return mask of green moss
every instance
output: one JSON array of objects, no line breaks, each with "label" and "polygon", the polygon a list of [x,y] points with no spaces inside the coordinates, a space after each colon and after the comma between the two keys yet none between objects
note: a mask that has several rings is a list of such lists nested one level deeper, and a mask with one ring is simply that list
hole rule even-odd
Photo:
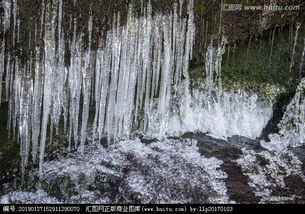
[{"label": "green moss", "polygon": [[204,78],[205,69],[204,71],[204,65],[202,64],[200,64],[194,67],[191,67],[189,70],[189,74],[191,79],[196,81],[200,81],[199,82],[204,80],[205,76]]},{"label": "green moss", "polygon": [[[288,89],[281,84],[270,81],[265,80],[241,73],[235,72],[228,72],[222,75],[223,86],[224,90],[235,90],[242,89],[248,91],[256,92],[262,95],[265,99],[267,101],[272,104],[276,101],[276,98],[280,95],[288,92]],[[204,81],[205,78],[204,73],[203,65],[201,65],[195,68],[194,68],[189,71],[191,79],[194,81]]]},{"label": "green moss", "polygon": [[[288,93],[296,87],[299,77],[299,66],[303,45],[303,40],[305,33],[304,26],[299,32],[299,39],[296,46],[296,51],[294,57],[295,62],[291,72],[289,72],[292,58],[293,38],[289,37],[289,33],[288,28],[282,30],[279,28],[275,29],[274,33],[273,46],[272,43],[272,37],[273,29],[267,32],[259,38],[252,38],[237,45],[230,45],[226,48],[226,52],[223,57],[222,66],[222,74],[223,88],[229,90],[242,89],[259,93],[268,101],[272,104],[274,103],[279,95]],[[203,81],[205,78],[204,64],[196,63],[193,62],[189,72],[193,81]]]},{"label": "green moss", "polygon": [[273,104],[276,100],[276,99],[280,94],[287,93],[288,89],[282,85],[281,84],[270,81],[264,81],[260,79],[256,79],[251,76],[244,75],[236,76],[230,75],[226,75],[224,78],[224,87],[227,89],[244,89],[244,90],[256,92],[264,96],[265,99],[271,104]]}]

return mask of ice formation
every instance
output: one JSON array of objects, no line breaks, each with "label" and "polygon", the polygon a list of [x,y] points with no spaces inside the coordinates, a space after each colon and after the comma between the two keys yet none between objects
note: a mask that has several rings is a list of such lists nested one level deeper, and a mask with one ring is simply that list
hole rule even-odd
[{"label": "ice formation", "polygon": [[[68,22],[72,37],[67,40],[64,30],[64,12],[63,0],[41,1],[40,21],[35,24],[35,34],[30,36],[28,47],[35,45],[25,62],[20,56],[9,51],[18,49],[20,24],[18,1],[2,0],[4,37],[0,39],[0,80],[5,81],[0,86],[0,104],[7,100],[9,106],[8,117],[8,132],[20,142],[21,170],[24,173],[31,155],[33,162],[39,161],[39,173],[34,170],[28,180],[39,174],[41,181],[45,181],[46,189],[52,189],[50,181],[57,184],[62,198],[56,198],[39,189],[32,192],[12,192],[1,198],[0,202],[49,203],[75,202],[107,203],[123,201],[130,204],[136,200],[142,203],[230,203],[225,181],[227,174],[219,169],[223,162],[216,158],[206,158],[200,155],[196,142],[189,140],[173,140],[166,137],[180,136],[187,132],[196,132],[207,133],[216,138],[226,138],[235,135],[244,136],[253,139],[259,137],[272,115],[272,106],[261,99],[257,94],[242,90],[225,90],[222,83],[221,70],[222,58],[226,48],[226,38],[220,35],[212,39],[206,50],[204,61],[204,81],[200,83],[191,80],[188,72],[195,36],[193,0],[173,4],[173,9],[165,14],[158,12],[154,13],[150,3],[143,7],[141,15],[135,13],[131,3],[126,20],[122,23],[121,13],[115,14],[112,23],[95,48],[93,47],[94,17],[91,10],[85,25],[86,33],[78,33],[77,28],[77,18],[71,16]],[[300,160],[288,149],[305,144],[305,79],[302,79],[279,125],[280,133],[269,135],[270,142],[261,141],[262,151],[242,149],[242,154],[235,162],[249,179],[249,185],[255,189],[255,193],[263,202],[294,201],[297,195],[277,196],[273,191],[286,188],[285,179],[293,175],[305,181]],[[78,149],[80,153],[72,153],[57,160],[44,163],[45,150],[56,135],[67,136],[68,150]],[[296,30],[289,72],[294,68],[299,27],[298,23]],[[98,144],[85,147],[86,141],[105,142],[105,138],[108,144],[108,148],[100,148]],[[147,145],[139,141],[138,136],[158,139],[154,142]],[[109,186],[113,181],[119,188],[116,193],[110,196],[112,190]],[[302,72],[304,60],[304,49],[299,67],[300,77]],[[101,191],[90,189],[90,186],[106,188]],[[75,194],[70,194],[65,190],[75,190]],[[69,186],[69,179],[74,184]],[[262,167],[261,160],[266,162]],[[274,39],[274,29],[272,39],[272,44]]]},{"label": "ice formation", "polygon": [[[64,122],[64,129],[69,135],[69,147],[79,147],[81,153],[87,137],[90,104],[94,106],[93,139],[97,140],[107,136],[109,142],[124,138],[129,138],[132,130],[137,129],[145,131],[150,124],[152,119],[150,112],[156,107],[158,113],[153,120],[159,120],[161,128],[167,126],[170,99],[173,91],[178,85],[183,77],[188,80],[188,67],[191,56],[195,30],[193,10],[193,1],[188,1],[187,18],[183,18],[177,3],[168,15],[157,14],[152,16],[152,9],[149,3],[144,12],[145,16],[135,17],[131,4],[127,17],[126,25],[121,26],[119,13],[117,14],[103,44],[98,49],[93,51],[91,47],[93,20],[91,15],[88,22],[88,48],[84,51],[84,35],[76,34],[76,20],[70,20],[74,28],[74,34],[70,42],[71,56],[69,67],[64,62],[66,50],[62,27],[63,11],[63,4],[61,0],[50,2],[42,2],[41,31],[34,34],[44,35],[44,50],[37,48],[34,57],[30,58],[26,66],[22,65],[18,58],[14,59],[14,64],[10,66],[8,58],[6,65],[6,89],[10,95],[9,102],[9,127],[15,136],[15,127],[18,127],[17,134],[21,147],[21,154],[24,168],[28,160],[29,152],[32,151],[33,160],[36,160],[39,148],[39,159],[41,172],[47,139],[52,140],[53,132],[59,133],[62,117]],[[5,0],[5,19],[4,24],[6,30],[11,26],[15,28],[16,24],[10,25],[9,20],[11,7],[13,7],[14,24],[16,21],[18,4],[14,1],[13,6]],[[4,64],[4,40],[1,47],[1,63]],[[160,128],[160,136],[164,134]],[[4,71],[0,71],[2,76]]]},{"label": "ice formation", "polygon": [[[92,48],[93,40],[94,18],[90,12],[86,27],[87,34],[77,32],[77,19],[70,17],[69,28],[73,35],[66,41],[63,24],[63,0],[50,1],[41,1],[40,21],[35,24],[34,42],[35,48],[25,63],[16,56],[6,53],[5,45],[7,41],[3,38],[1,45],[0,60],[1,66],[0,77],[5,75],[5,97],[9,103],[9,120],[8,127],[13,136],[19,140],[22,160],[22,171],[24,171],[31,153],[33,161],[39,160],[40,174],[42,174],[43,161],[47,143],[51,142],[54,135],[65,135],[69,144],[69,149],[78,148],[82,154],[87,140],[98,141],[107,138],[109,144],[138,134],[161,139],[169,135],[180,135],[188,131],[207,132],[216,137],[223,138],[234,135],[241,135],[252,138],[258,137],[272,114],[271,106],[264,105],[256,95],[241,91],[222,91],[221,70],[222,56],[225,52],[226,38],[222,36],[216,43],[212,41],[207,50],[205,60],[206,79],[204,84],[191,84],[188,72],[194,42],[195,32],[193,1],[175,3],[172,10],[167,14],[157,13],[153,14],[150,2],[143,9],[143,16],[135,15],[132,4],[130,4],[125,24],[121,23],[120,13],[115,15],[111,27],[104,35],[96,48]],[[17,1],[4,1],[4,29],[13,28],[12,48],[16,48],[15,44],[19,39],[19,21]],[[186,4],[186,16],[182,15],[182,8]],[[43,42],[42,49],[39,45],[41,38]],[[65,62],[68,54],[70,63]]]},{"label": "ice formation", "polygon": [[284,138],[286,139],[282,141],[288,141],[290,146],[304,145],[305,141],[305,78],[303,78],[300,83],[296,90],[296,94],[287,107],[282,119],[279,125],[280,130],[279,134]]},{"label": "ice formation", "polygon": [[296,147],[303,146],[305,142],[305,98],[304,94],[305,84],[305,78],[303,78],[297,87],[295,95],[290,102],[285,111],[281,121],[278,125],[279,133],[269,134],[270,142],[261,141],[261,144],[266,148],[272,151],[287,152],[291,148]]},{"label": "ice formation", "polygon": [[290,64],[289,71],[291,74],[292,70],[292,69],[295,63],[295,58],[294,58],[296,50],[297,40],[298,40],[299,28],[301,27],[301,23],[299,21],[296,26],[296,28],[294,40],[292,51],[291,61]]},{"label": "ice formation", "polygon": [[243,154],[236,162],[240,165],[244,174],[248,176],[249,180],[249,185],[255,189],[255,195],[260,198],[260,203],[272,203],[287,202],[295,200],[302,197],[301,195],[292,195],[286,190],[287,193],[279,195],[277,193],[278,189],[283,190],[287,189],[286,179],[290,177],[297,177],[305,181],[305,177],[302,172],[302,162],[290,151],[284,151],[268,147],[265,147],[268,149],[261,152],[256,152],[252,150],[242,149]]},{"label": "ice formation", "polygon": [[[278,126],[280,130],[279,133],[269,135],[270,142],[261,141],[260,143],[262,147],[266,149],[265,151],[257,152],[250,150],[242,149],[243,153],[242,157],[236,161],[241,166],[243,171],[250,179],[249,184],[256,189],[256,195],[261,197],[261,203],[280,202],[290,202],[301,197],[298,195],[281,196],[277,196],[276,191],[277,187],[283,189],[287,188],[285,180],[292,176],[297,177],[305,182],[305,177],[302,171],[302,163],[295,154],[291,151],[294,147],[298,147],[304,145],[305,139],[304,132],[305,134],[305,99],[304,95],[305,83],[305,79],[303,78],[296,90],[296,94],[287,107],[282,119]],[[262,167],[256,163],[259,161],[264,161],[265,163]]]},{"label": "ice formation", "polygon": [[[168,135],[178,136],[186,132],[200,132],[207,133],[213,137],[225,139],[234,135],[244,136],[253,139],[255,139],[260,136],[264,127],[265,127],[272,115],[272,106],[263,101],[260,100],[257,94],[240,90],[223,91],[216,86],[212,89],[208,90],[206,84],[194,84],[190,94],[186,96],[184,94],[179,97],[180,102],[176,105],[176,109],[175,113],[171,114],[168,127],[166,131]],[[187,100],[188,98],[190,100],[190,104],[186,106]],[[218,96],[212,96],[210,93],[218,94]]]},{"label": "ice formation", "polygon": [[[98,148],[94,145],[86,145],[83,155],[73,153],[53,161],[44,162],[44,173],[41,178],[41,189],[36,190],[32,188],[32,192],[12,192],[0,198],[1,201],[9,203],[45,203],[136,203],[195,203],[203,202],[210,203],[233,203],[228,198],[226,186],[224,181],[228,175],[220,169],[222,161],[214,157],[210,158],[203,157],[198,151],[197,142],[194,140],[172,140],[158,141],[147,144],[143,143],[138,139],[120,141],[106,148],[102,147]],[[30,180],[38,176],[36,170],[34,170]]]}]

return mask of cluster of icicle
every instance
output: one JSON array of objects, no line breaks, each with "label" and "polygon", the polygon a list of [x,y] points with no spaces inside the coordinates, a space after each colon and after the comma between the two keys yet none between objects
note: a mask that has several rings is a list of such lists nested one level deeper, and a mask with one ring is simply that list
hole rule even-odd
[{"label": "cluster of icicle", "polygon": [[210,95],[212,91],[212,90],[216,88],[217,88],[220,93],[222,92],[221,68],[223,55],[225,52],[225,48],[227,41],[226,37],[222,35],[222,37],[218,39],[220,41],[217,41],[217,45],[215,46],[212,41],[207,48],[206,55],[204,60],[205,66],[205,71],[206,79],[205,83],[209,92]]},{"label": "cluster of icicle", "polygon": [[[7,100],[9,96],[9,91],[12,86],[12,81],[10,81],[11,75],[10,68],[11,56],[7,56],[7,64],[8,64],[5,68],[5,48],[6,50],[5,43],[5,36],[4,32],[8,31],[8,30],[11,25],[11,16],[13,20],[13,28],[14,26],[12,38],[13,47],[15,46],[16,28],[16,26],[19,30],[19,22],[17,26],[17,21],[16,15],[17,11],[17,4],[16,0],[11,1],[7,0],[5,0],[0,3],[2,3],[3,13],[3,20],[2,18],[3,26],[3,38],[0,38],[1,43],[0,46],[1,50],[0,51],[0,82],[1,80],[0,89],[0,104],[1,106],[2,98],[2,84],[3,77],[5,77],[5,82],[6,88],[4,93]],[[18,38],[18,33],[17,36]]]},{"label": "cluster of icicle", "polygon": [[[21,66],[18,57],[12,55],[14,63],[10,65],[11,59],[6,59],[7,63],[4,63],[5,49],[3,40],[1,48],[1,76],[4,72],[7,79],[5,84],[7,96],[9,100],[9,127],[15,136],[15,127],[18,127],[17,134],[21,147],[22,167],[24,171],[31,151],[33,162],[39,156],[40,170],[41,174],[47,138],[51,139],[54,129],[57,135],[61,129],[69,136],[69,147],[77,147],[82,153],[87,136],[87,131],[90,105],[94,106],[93,139],[100,140],[104,137],[114,141],[123,138],[128,138],[134,129],[145,131],[150,125],[151,121],[159,121],[161,137],[163,128],[167,125],[171,95],[177,88],[183,78],[188,80],[188,69],[191,56],[195,30],[193,10],[193,1],[187,1],[187,18],[182,17],[183,0],[175,5],[169,15],[153,14],[150,2],[145,9],[144,16],[139,18],[135,16],[130,5],[126,24],[121,26],[119,13],[115,18],[112,25],[112,29],[107,32],[106,39],[96,51],[91,48],[93,20],[91,15],[88,22],[89,41],[88,49],[84,51],[83,36],[77,34],[75,26],[73,37],[70,42],[71,55],[70,66],[66,66],[64,61],[65,51],[62,25],[63,19],[63,0],[57,0],[50,2],[42,1],[43,7],[41,25],[42,32],[35,32],[35,36],[44,35],[44,49],[42,54],[37,46],[36,57],[29,59],[27,66]],[[5,16],[4,25],[6,30],[13,25],[14,37],[18,36],[18,3],[14,1],[4,1]],[[153,107],[158,114],[151,115]],[[76,25],[76,20],[69,20],[72,24]],[[11,18],[15,24],[9,24]]]},{"label": "cluster of icicle", "polygon": [[[188,72],[194,42],[195,32],[193,1],[175,3],[172,11],[167,14],[153,14],[150,3],[145,7],[143,16],[135,17],[131,4],[124,26],[120,22],[120,15],[116,14],[110,29],[97,49],[92,49],[93,18],[90,14],[88,21],[88,48],[84,50],[85,42],[84,35],[76,32],[77,20],[70,18],[70,28],[74,30],[72,38],[66,42],[63,33],[63,0],[42,1],[40,28],[35,31],[34,42],[40,38],[44,40],[43,50],[37,46],[33,57],[29,57],[27,64],[22,66],[20,59],[5,52],[5,38],[2,39],[0,57],[1,68],[0,77],[5,74],[5,97],[9,102],[9,130],[19,140],[23,172],[27,164],[31,152],[33,161],[39,160],[40,173],[42,173],[44,155],[47,141],[52,141],[53,132],[68,136],[69,148],[78,148],[81,154],[84,150],[84,143],[89,138],[97,142],[107,137],[109,143],[130,138],[135,133],[161,139],[168,135],[178,136],[189,131],[206,132],[217,138],[224,138],[234,135],[241,135],[251,138],[258,138],[272,115],[272,108],[259,102],[257,95],[242,91],[226,91],[222,89],[221,69],[222,57],[225,51],[226,37],[220,37],[208,46],[205,58],[205,80],[203,84],[191,85]],[[15,42],[19,40],[18,1],[3,1],[5,31],[12,27],[12,47],[15,48]],[[70,64],[65,63],[67,42],[69,47]],[[182,15],[183,4],[187,4],[187,17]]]}]

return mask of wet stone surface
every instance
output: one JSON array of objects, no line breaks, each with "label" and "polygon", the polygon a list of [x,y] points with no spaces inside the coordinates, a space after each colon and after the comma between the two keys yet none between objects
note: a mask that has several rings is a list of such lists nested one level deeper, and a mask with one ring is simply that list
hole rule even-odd
[{"label": "wet stone surface", "polygon": [[2,203],[304,203],[304,191],[305,187],[304,170],[304,147],[294,148],[281,153],[269,150],[258,141],[236,136],[224,140],[216,139],[204,134],[185,133],[181,138],[166,139],[162,141],[133,139],[119,142],[106,148],[98,145],[88,145],[83,156],[76,152],[65,154],[44,164],[44,174],[39,182],[37,170],[32,170],[31,175],[24,190],[12,189],[7,188],[4,195],[0,198]]},{"label": "wet stone surface", "polygon": [[248,178],[243,174],[240,166],[232,161],[239,158],[242,154],[241,149],[242,147],[251,148],[255,149],[259,151],[261,148],[259,142],[245,138],[236,136],[228,139],[228,141],[215,139],[210,136],[190,133],[186,133],[183,137],[194,139],[198,141],[199,152],[204,156],[209,157],[215,157],[223,161],[223,164],[221,165],[221,169],[228,174],[228,178],[225,181],[229,197],[233,200],[238,203],[255,203],[259,202],[259,198],[256,197],[254,193],[254,189],[248,185]]}]

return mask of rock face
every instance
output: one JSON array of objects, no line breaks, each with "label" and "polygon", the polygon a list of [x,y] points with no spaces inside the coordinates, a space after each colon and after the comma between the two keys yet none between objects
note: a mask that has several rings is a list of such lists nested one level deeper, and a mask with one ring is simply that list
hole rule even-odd
[{"label": "rock face", "polygon": [[[223,33],[227,36],[230,43],[244,40],[252,36],[256,36],[270,29],[294,24],[296,22],[301,22],[305,19],[303,11],[305,6],[304,1],[300,0],[269,0],[265,1],[255,0],[245,2],[241,1],[204,0],[194,0],[195,23],[197,28],[196,33],[196,43],[194,52],[194,56],[198,56],[197,60],[203,57],[205,53],[204,49],[208,46],[209,40],[219,33]],[[143,5],[145,8],[147,1],[118,0],[114,1],[102,0],[77,1],[71,0],[66,0],[62,2],[64,14],[62,21],[64,24],[65,37],[70,38],[74,32],[70,32],[71,24],[69,20],[71,17],[76,20],[77,32],[88,35],[88,30],[87,26],[90,14],[93,16],[93,24],[101,27],[94,28],[92,48],[97,49],[101,35],[111,28],[113,22],[114,14],[119,11],[121,15],[120,21],[123,25],[126,21],[129,8],[126,6],[133,2],[133,7],[136,14],[143,15]],[[43,11],[41,1],[18,1],[18,9],[19,13],[20,29],[19,33],[20,39],[19,43],[20,47],[27,47],[29,40],[34,40],[35,28],[35,24],[40,22]],[[171,13],[174,4],[178,5],[187,1],[167,0],[151,0],[154,14],[161,13]],[[12,12],[7,12],[5,8],[12,4],[15,1],[3,0],[1,5],[0,15],[3,20]],[[25,61],[34,46],[31,42],[29,49],[21,48],[14,52]],[[0,38],[6,37],[9,41],[13,34],[12,30],[6,31],[3,21],[1,22]],[[281,9],[264,9],[264,6],[273,6],[283,7],[288,6],[297,7],[290,10]],[[244,9],[249,6],[262,7],[261,9]],[[185,17],[187,9],[185,5],[182,12]],[[10,43],[6,48],[13,48]],[[37,25],[37,30],[40,30],[41,26]],[[5,24],[14,24],[9,21]],[[43,43],[42,39],[39,43]]]},{"label": "rock face", "polygon": [[[204,49],[209,45],[209,40],[215,38],[215,35],[220,34],[226,35],[230,44],[239,43],[243,41],[260,36],[267,37],[270,35],[265,32],[278,27],[291,26],[298,22],[303,22],[305,19],[304,11],[305,5],[304,1],[300,0],[274,0],[258,1],[260,0],[242,1],[237,0],[225,1],[220,0],[210,1],[205,1],[197,0],[194,5],[198,5],[195,9],[195,21],[197,29],[195,49],[194,51],[195,59],[202,59],[205,53]],[[291,6],[290,9],[285,9],[286,6]]]},{"label": "rock face", "polygon": [[[304,14],[300,11],[304,10],[304,2],[301,0],[275,0],[261,1],[253,0],[245,2],[237,1],[226,1],[223,14],[223,25],[226,35],[228,35],[231,41],[245,39],[259,34],[266,30],[281,26],[290,25],[295,22],[304,20]],[[232,3],[234,7],[229,8]]]}]

